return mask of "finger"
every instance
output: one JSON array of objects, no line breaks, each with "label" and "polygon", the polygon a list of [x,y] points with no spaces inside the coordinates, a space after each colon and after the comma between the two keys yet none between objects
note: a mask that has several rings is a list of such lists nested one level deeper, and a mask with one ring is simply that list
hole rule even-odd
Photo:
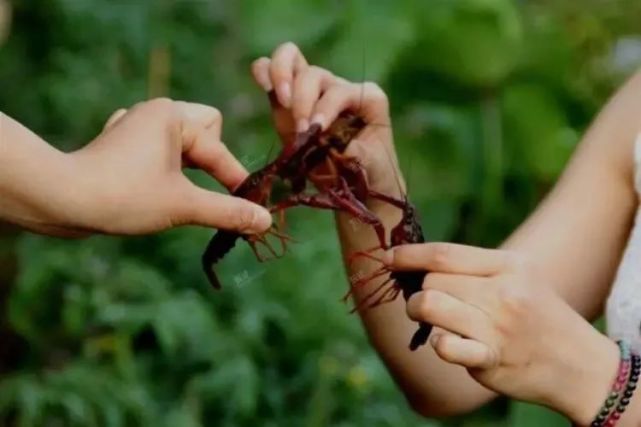
[{"label": "finger", "polygon": [[211,134],[220,140],[223,120],[221,112],[213,107],[208,105],[179,101],[175,101],[174,104],[181,120],[181,128],[183,136],[183,147],[187,149],[194,136],[192,133],[197,133],[204,129],[210,129],[213,133]]},{"label": "finger", "polygon": [[511,253],[501,250],[494,250],[449,243],[425,243],[399,246],[387,251],[386,260],[390,267],[399,270],[424,270],[448,273],[479,275],[493,275],[505,270],[511,258]]},{"label": "finger", "polygon": [[104,124],[103,132],[107,131],[117,123],[118,123],[123,116],[127,113],[127,109],[121,108],[114,112],[107,121],[105,125]]},{"label": "finger", "polygon": [[204,132],[185,154],[190,163],[204,171],[224,185],[231,193],[246,179],[249,173],[236,157],[229,151],[227,146],[222,141],[213,141]]},{"label": "finger", "polygon": [[491,279],[484,277],[465,275],[438,273],[433,272],[426,275],[422,287],[425,290],[433,290],[446,293],[466,303],[474,305],[480,308],[488,307],[492,307],[491,300],[492,294],[489,289]]},{"label": "finger", "polygon": [[455,335],[446,333],[436,334],[430,339],[430,343],[439,357],[447,362],[460,365],[470,369],[490,369],[496,366],[498,362],[498,358],[495,352],[487,345],[481,342],[471,339],[459,337]]},{"label": "finger", "polygon": [[336,118],[340,113],[348,109],[358,113],[369,123],[375,123],[387,121],[388,111],[388,102],[385,93],[376,85],[372,83],[357,84],[353,83],[337,83],[327,89],[321,98],[316,104],[313,110],[311,122],[320,124],[323,129],[326,129]]},{"label": "finger", "polygon": [[272,218],[268,210],[263,207],[243,199],[210,191],[191,185],[189,189],[184,191],[189,195],[183,206],[178,207],[178,222],[235,231],[246,234],[260,233],[269,228],[272,222]]},{"label": "finger", "polygon": [[294,81],[292,100],[292,114],[297,123],[297,131],[302,132],[306,130],[309,124],[309,120],[314,106],[323,92],[333,80],[333,75],[328,71],[319,67],[312,66],[299,73]]},{"label": "finger", "polygon": [[248,172],[220,140],[223,120],[221,113],[216,109],[206,105],[183,102],[176,102],[176,107],[179,111],[182,122],[181,133],[183,155],[190,163],[203,170],[219,181],[232,192],[247,176]]},{"label": "finger", "polygon": [[291,108],[292,98],[292,86],[295,75],[307,67],[307,62],[297,46],[293,43],[289,42],[279,46],[273,53],[270,69],[270,75],[273,86],[275,89],[280,103],[287,108]]},{"label": "finger", "polygon": [[261,88],[267,92],[271,91],[273,87],[270,75],[270,68],[271,60],[266,57],[261,57],[253,62],[251,68],[254,79]]},{"label": "finger", "polygon": [[457,334],[486,342],[492,339],[492,332],[490,320],[485,314],[477,308],[443,292],[432,290],[426,290],[418,293],[411,297],[407,305],[407,313],[410,318],[419,322],[425,322]]}]

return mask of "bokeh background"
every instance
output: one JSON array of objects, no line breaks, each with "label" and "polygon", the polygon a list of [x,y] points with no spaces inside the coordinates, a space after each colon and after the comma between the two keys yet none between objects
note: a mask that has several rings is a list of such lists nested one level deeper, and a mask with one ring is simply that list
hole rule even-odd
[{"label": "bokeh background", "polygon": [[[428,237],[491,246],[505,238],[548,192],[590,121],[615,88],[641,64],[641,3],[637,0],[423,0],[367,1],[203,0],[0,0],[0,108],[64,150],[72,150],[92,140],[112,111],[150,97],[167,96],[216,105],[225,115],[224,139],[249,170],[260,167],[276,137],[270,125],[266,97],[251,83],[249,64],[288,39],[299,44],[310,60],[351,79],[378,81],[391,97],[397,147],[413,201],[418,205]],[[63,241],[26,234],[3,224],[0,231],[0,426],[309,426],[567,426],[562,418],[534,406],[502,399],[470,416],[442,421],[419,419],[409,409],[366,340],[357,318],[339,300],[346,286],[330,214],[302,211],[290,214],[291,233],[300,241],[283,260],[259,265],[242,244],[220,265],[224,291],[214,293],[206,284],[198,262],[212,230],[186,228],[144,238],[97,237],[81,241]],[[205,187],[217,188],[214,181],[194,172],[189,176]]]}]

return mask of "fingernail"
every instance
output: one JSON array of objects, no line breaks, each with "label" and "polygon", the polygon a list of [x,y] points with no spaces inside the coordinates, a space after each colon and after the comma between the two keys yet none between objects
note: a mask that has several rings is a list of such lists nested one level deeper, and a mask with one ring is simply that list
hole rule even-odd
[{"label": "fingernail", "polygon": [[266,230],[271,226],[272,222],[272,217],[268,210],[262,207],[257,207],[255,214],[255,220],[253,225],[256,232],[262,232]]},{"label": "fingernail", "polygon": [[273,86],[270,80],[268,79],[262,83],[262,86],[265,91],[265,92],[269,92],[273,90]]},{"label": "fingernail", "polygon": [[287,108],[291,108],[291,87],[289,83],[282,83],[279,87],[279,91],[280,99],[281,103]]},{"label": "fingernail", "polygon": [[325,116],[319,112],[312,117],[311,122],[313,124],[317,124],[321,126],[321,129],[325,129]]},{"label": "fingernail", "polygon": [[303,118],[301,119],[299,119],[297,123],[297,132],[303,132],[307,131],[309,127],[309,123],[307,119]]},{"label": "fingernail", "polygon": [[390,249],[384,253],[382,257],[383,262],[387,265],[389,265],[393,264],[394,258],[394,250],[392,249]]}]

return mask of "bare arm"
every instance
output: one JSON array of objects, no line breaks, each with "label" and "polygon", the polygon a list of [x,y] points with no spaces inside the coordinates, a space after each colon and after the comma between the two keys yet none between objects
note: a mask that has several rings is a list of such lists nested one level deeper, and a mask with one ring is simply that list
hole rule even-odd
[{"label": "bare arm", "polygon": [[555,188],[537,210],[506,242],[504,246],[527,254],[541,266],[542,272],[571,305],[586,318],[593,320],[600,314],[630,229],[633,216],[638,203],[633,184],[633,144],[641,129],[641,72],[635,76],[618,92],[595,120]]},{"label": "bare arm", "polygon": [[[641,79],[641,74],[629,82],[605,109],[585,138],[558,184],[538,210],[503,246],[527,258],[536,271],[536,286],[546,286],[563,304],[558,314],[576,328],[566,332],[590,342],[589,349],[598,348],[604,360],[613,362],[612,343],[598,334],[581,317],[594,318],[600,311],[629,230],[636,199],[632,186],[632,141],[639,130]],[[334,76],[329,71],[309,65],[295,45],[286,42],[275,50],[271,58],[260,58],[253,65],[255,81],[267,91],[275,89],[283,108],[275,112],[277,124],[287,122],[292,133],[292,123],[308,124],[316,121],[326,126],[344,109],[353,109],[375,126],[368,127],[349,147],[348,154],[356,156],[365,167],[371,189],[398,197],[402,191],[392,177],[400,175],[394,153],[391,129],[379,125],[390,122],[387,100],[383,92],[374,85],[356,85]],[[413,353],[406,348],[417,326],[406,314],[412,314],[400,298],[393,303],[360,312],[371,341],[414,408],[425,415],[438,416],[462,413],[478,407],[493,398],[496,394],[483,386],[462,366],[446,363],[429,345]],[[337,226],[345,259],[354,252],[377,246],[377,241],[371,228],[362,225],[343,214],[337,214]],[[398,223],[401,214],[396,208],[371,202],[371,207],[389,230]],[[346,266],[350,278],[363,278],[381,265],[360,257],[357,262]],[[377,284],[371,283],[366,287],[355,290],[354,298],[358,304]],[[580,378],[587,372],[581,372],[575,376]],[[437,328],[435,334],[445,332]]]},{"label": "bare arm", "polygon": [[[624,86],[600,115],[584,139],[557,185],[538,209],[502,246],[524,254],[539,268],[541,277],[566,299],[568,303],[584,317],[593,319],[600,313],[629,231],[637,200],[632,183],[632,144],[641,127],[641,73]],[[372,341],[414,408],[421,413],[432,416],[456,414],[469,411],[489,401],[495,394],[478,384],[465,369],[442,361],[429,345],[413,354],[406,350],[407,342],[417,326],[405,317],[405,304],[400,300],[392,304],[362,313],[362,320]],[[372,236],[354,232],[345,218],[340,217],[337,222],[344,254],[372,245]],[[382,209],[377,212],[385,219],[387,228],[398,221],[398,213]],[[359,264],[348,270],[349,276],[373,269],[372,264]],[[362,292],[355,297],[362,297]]]},{"label": "bare arm", "polygon": [[238,185],[248,174],[220,141],[222,118],[216,109],[202,105],[159,99],[136,105],[128,111],[120,110],[113,115],[100,135],[88,145],[73,153],[62,153],[16,121],[0,112],[0,219],[11,222],[34,231],[64,237],[73,237],[93,232],[116,234],[141,234],[159,231],[176,225],[192,224],[257,232],[269,226],[271,218],[267,210],[245,200],[205,190],[194,185],[180,172],[185,164],[203,169],[230,189]]}]

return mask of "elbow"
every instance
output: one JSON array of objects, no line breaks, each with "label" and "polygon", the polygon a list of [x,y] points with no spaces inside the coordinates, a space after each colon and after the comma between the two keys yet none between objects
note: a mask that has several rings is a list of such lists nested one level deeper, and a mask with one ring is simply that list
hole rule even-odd
[{"label": "elbow", "polygon": [[447,406],[437,405],[417,399],[407,399],[408,404],[414,413],[425,418],[448,418],[464,414],[464,412]]},{"label": "elbow", "polygon": [[434,397],[429,398],[411,393],[405,393],[406,400],[410,408],[417,414],[426,418],[449,418],[469,414],[481,407],[484,402],[452,399],[445,400]]}]

